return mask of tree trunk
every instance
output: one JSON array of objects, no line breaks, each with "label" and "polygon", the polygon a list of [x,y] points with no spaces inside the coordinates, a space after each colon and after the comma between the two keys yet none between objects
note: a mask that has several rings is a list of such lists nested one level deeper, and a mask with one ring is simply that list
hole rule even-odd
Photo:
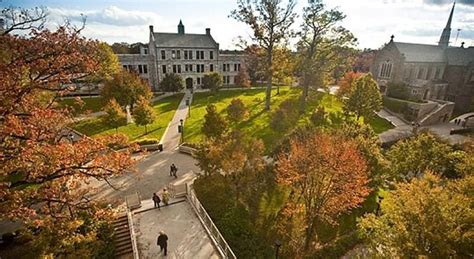
[{"label": "tree trunk", "polygon": [[305,238],[304,251],[308,251],[310,247],[312,240],[313,242],[314,229],[315,225],[313,222],[311,225],[307,227],[305,232],[306,232]]},{"label": "tree trunk", "polygon": [[147,125],[145,125],[145,134],[148,134],[147,129]]},{"label": "tree trunk", "polygon": [[306,104],[308,96],[309,89],[309,85],[307,77],[307,72],[304,72],[303,75],[303,83],[302,81],[303,86],[303,90],[301,98],[301,104],[300,106],[301,112],[304,112],[306,107]]},{"label": "tree trunk", "polygon": [[269,111],[270,109],[271,94],[272,84],[272,73],[273,75],[272,66],[272,47],[269,47],[267,51],[267,64],[268,68],[267,81],[266,95],[265,104],[265,110]]}]

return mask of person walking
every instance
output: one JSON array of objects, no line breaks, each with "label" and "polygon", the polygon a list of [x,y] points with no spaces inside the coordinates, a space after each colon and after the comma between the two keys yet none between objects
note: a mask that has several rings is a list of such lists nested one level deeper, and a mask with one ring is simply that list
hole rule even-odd
[{"label": "person walking", "polygon": [[167,256],[167,246],[168,236],[162,231],[160,231],[160,233],[157,239],[157,245],[160,246],[160,252],[163,252],[164,249],[164,255]]},{"label": "person walking", "polygon": [[162,198],[165,205],[166,206],[168,205],[169,199],[169,193],[166,188],[163,189]]},{"label": "person walking", "polygon": [[170,164],[170,171],[169,175],[172,176],[173,176],[174,170],[174,162],[171,166]]},{"label": "person walking", "polygon": [[172,172],[174,173],[172,173],[175,178],[177,178],[177,173],[178,169],[174,163],[170,166],[172,167]]},{"label": "person walking", "polygon": [[155,209],[157,206],[160,210],[160,204],[161,200],[159,196],[155,193],[153,193],[153,195],[152,200],[154,201],[154,205]]}]

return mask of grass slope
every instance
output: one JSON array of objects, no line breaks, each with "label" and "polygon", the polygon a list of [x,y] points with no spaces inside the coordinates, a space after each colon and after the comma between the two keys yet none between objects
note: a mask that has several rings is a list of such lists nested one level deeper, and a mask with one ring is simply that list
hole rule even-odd
[{"label": "grass slope", "polygon": [[[132,123],[118,128],[118,133],[122,133],[128,136],[131,141],[134,141],[142,139],[149,139],[151,138],[160,139],[169,123],[173,117],[178,106],[184,94],[180,94],[168,97],[167,97],[152,104],[157,116],[153,124],[148,125],[148,134],[145,134],[145,128]],[[73,128],[84,134],[90,136],[112,134],[116,132],[114,128],[104,124],[100,118],[94,118],[78,122]]]}]

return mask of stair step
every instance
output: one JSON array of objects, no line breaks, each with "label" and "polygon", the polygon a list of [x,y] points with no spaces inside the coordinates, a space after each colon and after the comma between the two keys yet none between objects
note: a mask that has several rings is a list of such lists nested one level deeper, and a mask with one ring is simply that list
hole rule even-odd
[{"label": "stair step", "polygon": [[116,255],[120,255],[126,253],[131,253],[133,251],[131,243],[130,245],[118,248],[116,248],[116,252],[115,253]]},{"label": "stair step", "polygon": [[126,245],[131,244],[131,239],[122,239],[124,240],[116,241],[115,240],[115,245],[116,247],[120,247]]}]

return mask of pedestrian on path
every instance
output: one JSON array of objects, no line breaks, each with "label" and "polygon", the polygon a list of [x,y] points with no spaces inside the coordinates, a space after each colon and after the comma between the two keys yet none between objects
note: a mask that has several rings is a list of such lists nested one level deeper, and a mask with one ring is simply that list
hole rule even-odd
[{"label": "pedestrian on path", "polygon": [[171,166],[170,164],[170,171],[169,175],[172,176],[173,176],[174,168],[174,162]]},{"label": "pedestrian on path", "polygon": [[153,197],[152,198],[154,202],[154,207],[156,208],[157,206],[160,210],[160,204],[161,200],[159,196],[155,193],[153,193]]},{"label": "pedestrian on path", "polygon": [[171,165],[172,169],[172,174],[176,179],[177,177],[177,173],[178,169],[174,163]]},{"label": "pedestrian on path", "polygon": [[168,236],[162,231],[160,231],[160,233],[157,239],[157,245],[160,246],[160,252],[163,252],[164,249],[164,255],[167,256],[167,246]]},{"label": "pedestrian on path", "polygon": [[163,189],[162,198],[165,205],[166,206],[168,206],[169,198],[169,193],[166,188]]}]

